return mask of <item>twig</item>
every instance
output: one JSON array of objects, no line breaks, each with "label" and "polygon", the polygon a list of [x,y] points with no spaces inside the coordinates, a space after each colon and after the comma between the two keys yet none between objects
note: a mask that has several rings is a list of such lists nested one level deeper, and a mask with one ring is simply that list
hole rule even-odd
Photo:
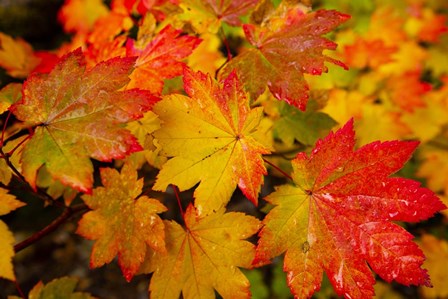
[{"label": "twig", "polygon": [[184,218],[184,211],[182,207],[181,200],[179,194],[179,190],[177,186],[173,185],[171,185],[172,188],[175,194],[180,211],[182,218],[183,220]]},{"label": "twig", "polygon": [[265,162],[274,168],[282,174],[287,178],[291,180],[293,180],[291,176],[277,166],[269,161],[263,158],[264,162]]},{"label": "twig", "polygon": [[19,243],[14,246],[14,250],[16,253],[29,246],[41,239],[47,235],[54,231],[69,218],[74,214],[87,208],[86,204],[81,204],[71,207],[66,207],[63,213],[57,218],[44,228],[23,241]]}]

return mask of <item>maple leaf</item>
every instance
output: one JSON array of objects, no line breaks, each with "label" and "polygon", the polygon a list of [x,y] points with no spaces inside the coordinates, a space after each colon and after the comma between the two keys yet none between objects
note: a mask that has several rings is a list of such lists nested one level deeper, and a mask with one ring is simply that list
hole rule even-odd
[{"label": "maple leaf", "polygon": [[[46,299],[55,298],[78,299],[93,299],[96,298],[87,293],[81,292],[75,292],[75,288],[78,282],[78,278],[68,277],[64,277],[55,279],[45,285],[41,281],[34,286],[29,293],[28,296],[29,299]],[[8,299],[19,299],[23,297],[12,296],[8,296]]]},{"label": "maple leaf", "polygon": [[97,19],[108,15],[109,11],[106,5],[100,0],[66,0],[61,8],[58,13],[58,20],[63,24],[64,32],[83,32],[87,33],[92,29]]},{"label": "maple leaf", "polygon": [[421,81],[421,73],[418,71],[414,71],[410,72],[405,72],[397,76],[391,76],[386,83],[386,87],[392,101],[403,110],[412,112],[415,108],[420,107],[424,107],[426,103],[425,102],[424,95],[430,91],[432,87],[430,83],[424,82]]},{"label": "maple leaf", "polygon": [[425,254],[426,258],[424,266],[428,268],[428,272],[431,277],[431,281],[433,285],[433,288],[420,288],[425,298],[446,298],[448,295],[448,286],[446,283],[446,266],[448,262],[448,242],[445,240],[438,239],[432,235],[427,234],[423,234],[420,243],[422,249]]},{"label": "maple leaf", "polygon": [[8,110],[11,105],[20,100],[22,96],[21,92],[22,88],[22,84],[18,83],[11,83],[3,87],[0,91],[0,114],[6,112],[4,111]]},{"label": "maple leaf", "polygon": [[144,49],[140,50],[134,46],[134,41],[129,39],[126,46],[128,56],[138,56],[135,66],[135,69],[130,76],[131,80],[127,88],[137,87],[149,90],[153,93],[160,95],[162,92],[164,79],[171,78],[181,75],[184,64],[181,60],[187,57],[199,44],[201,40],[195,37],[186,35],[181,35],[182,31],[174,29],[169,25],[163,29],[148,43]]},{"label": "maple leaf", "polygon": [[37,172],[44,164],[53,178],[82,192],[90,192],[93,180],[92,174],[93,168],[89,157],[102,161],[122,158],[131,153],[142,149],[135,137],[128,131],[121,127],[123,123],[143,117],[143,112],[149,110],[158,99],[145,90],[135,90],[117,91],[129,81],[128,75],[136,59],[131,58],[116,58],[103,62],[86,72],[82,53],[79,49],[64,56],[56,67],[48,74],[38,74],[30,76],[23,85],[23,99],[10,108],[15,116],[31,126],[36,126],[34,133],[23,149],[22,160],[23,175],[34,189]]},{"label": "maple leaf", "polygon": [[424,259],[423,253],[412,240],[413,236],[404,229],[390,221],[403,221],[414,222],[426,219],[445,207],[432,191],[421,187],[418,182],[402,178],[389,178],[388,176],[399,170],[410,157],[419,142],[392,141],[383,143],[375,142],[353,151],[355,141],[352,120],[335,133],[330,133],[324,140],[319,140],[310,155],[300,152],[292,162],[293,169],[292,178],[295,185],[283,185],[265,199],[275,206],[263,220],[264,226],[261,230],[254,265],[267,263],[272,258],[285,252],[284,270],[287,274],[289,287],[294,295],[298,298],[310,297],[320,287],[323,271],[325,271],[337,293],[348,298],[372,298],[374,279],[371,269],[387,282],[394,280],[405,285],[430,285],[426,270],[421,269]]},{"label": "maple leaf", "polygon": [[162,122],[162,128],[153,134],[162,147],[162,154],[172,158],[165,163],[158,175],[153,189],[161,191],[165,190],[169,184],[176,184],[180,190],[187,190],[200,182],[194,193],[195,199],[195,207],[202,213],[207,214],[224,206],[229,200],[237,185],[251,201],[257,204],[258,194],[266,171],[261,154],[268,154],[269,150],[255,137],[258,126],[263,115],[262,108],[250,109],[248,99],[239,82],[235,73],[231,73],[224,81],[221,86],[209,76],[200,72],[196,73],[186,68],[183,79],[185,90],[190,97],[175,94],[167,96],[154,108],[154,112],[159,115]]},{"label": "maple leaf", "polygon": [[216,33],[221,25],[221,22],[225,22],[233,26],[237,26],[241,25],[240,17],[244,15],[257,4],[258,0],[242,0],[238,1],[226,0],[222,1],[212,0],[182,0],[179,6],[186,12],[179,18],[185,21],[190,22],[197,32],[203,33],[207,31],[212,33]]},{"label": "maple leaf", "polygon": [[39,64],[40,60],[34,54],[34,52],[30,44],[20,38],[15,39],[7,35],[0,32],[0,67],[5,69],[9,75],[15,78],[23,78],[27,77],[32,70]]},{"label": "maple leaf", "polygon": [[225,213],[223,209],[202,218],[191,204],[187,209],[184,218],[186,229],[173,221],[164,221],[166,229],[167,254],[156,253],[149,257],[149,272],[154,272],[149,287],[151,298],[179,298],[181,291],[184,298],[215,298],[214,288],[223,298],[250,298],[249,281],[237,267],[246,268],[250,266],[251,260],[254,256],[254,245],[245,240],[257,232],[261,222],[254,217],[235,212]]},{"label": "maple leaf", "polygon": [[[0,220],[0,277],[15,281],[15,276],[13,270],[13,265],[11,261],[14,255],[14,250],[13,246],[15,241],[14,237],[4,222]],[[0,188],[0,216],[5,215],[14,210],[20,207],[25,205],[25,204],[15,199],[15,196],[8,194],[6,189]]]},{"label": "maple leaf", "polygon": [[388,63],[392,61],[391,55],[398,50],[398,46],[386,46],[383,40],[375,39],[377,40],[368,40],[360,38],[357,38],[353,44],[345,46],[344,50],[345,62],[351,67],[362,68],[367,67],[376,68],[381,65]]},{"label": "maple leaf", "polygon": [[305,14],[300,8],[291,8],[286,11],[281,25],[276,22],[268,22],[263,26],[258,27],[254,25],[246,24],[243,27],[246,37],[250,43],[256,47],[246,50],[233,59],[224,67],[222,75],[226,76],[235,68],[241,80],[247,84],[245,86],[255,100],[264,91],[267,85],[272,93],[277,99],[282,100],[304,111],[308,97],[308,86],[304,78],[303,73],[318,75],[327,70],[323,62],[328,61],[344,67],[343,63],[322,54],[323,49],[334,49],[338,45],[320,36],[328,32],[347,20],[350,16],[331,10],[321,10]]},{"label": "maple leaf", "polygon": [[323,137],[336,123],[331,117],[324,113],[316,111],[317,105],[313,100],[312,105],[307,105],[307,110],[303,112],[292,106],[291,106],[284,102],[279,102],[279,110],[281,117],[274,122],[273,128],[274,134],[280,138],[287,146],[292,146],[295,140],[305,145],[311,145],[315,143],[319,137]]},{"label": "maple leaf", "polygon": [[125,163],[120,173],[116,170],[111,168],[101,168],[100,172],[103,187],[94,188],[92,195],[83,195],[82,199],[93,211],[84,214],[78,225],[77,233],[88,239],[96,240],[92,250],[90,267],[98,267],[110,262],[118,253],[118,262],[126,279],[130,281],[140,266],[145,256],[147,245],[157,251],[165,252],[165,236],[163,222],[157,214],[166,211],[166,207],[157,200],[140,195],[143,185],[143,179],[137,180],[137,172],[130,164]]}]

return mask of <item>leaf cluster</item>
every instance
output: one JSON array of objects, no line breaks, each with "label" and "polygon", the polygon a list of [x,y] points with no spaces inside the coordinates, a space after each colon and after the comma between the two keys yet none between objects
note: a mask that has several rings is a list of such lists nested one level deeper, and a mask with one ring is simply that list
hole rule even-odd
[{"label": "leaf cluster", "polygon": [[[0,217],[26,205],[30,195],[41,199],[46,206],[63,208],[61,216],[17,245],[11,228],[0,220],[0,277],[14,282],[23,297],[12,263],[15,253],[41,239],[67,221],[76,219],[76,234],[93,241],[89,267],[98,268],[116,259],[127,282],[136,275],[151,274],[148,290],[150,298],[214,298],[216,291],[222,298],[248,298],[257,294],[281,294],[274,287],[264,292],[255,289],[259,267],[270,265],[276,280],[281,266],[290,292],[295,298],[309,298],[330,283],[336,294],[348,298],[372,298],[377,277],[386,282],[431,287],[431,273],[441,273],[433,261],[434,247],[443,249],[447,242],[425,233],[417,245],[405,223],[425,221],[447,207],[435,192],[445,196],[447,183],[431,174],[436,164],[448,165],[446,157],[446,71],[425,57],[440,57],[446,43],[446,7],[403,0],[395,5],[362,0],[358,3],[321,1],[320,8],[312,7],[309,1],[232,0],[114,0],[109,7],[101,1],[67,0],[59,11],[58,19],[71,41],[51,51],[36,51],[25,41],[0,32],[0,65],[15,82],[1,87],[0,100],[3,128],[0,141]],[[76,279],[64,277],[44,285],[40,281],[29,293],[29,298],[92,298],[86,293],[75,292]],[[415,175],[426,178],[432,191],[417,181],[397,175],[421,143],[423,162]],[[446,296],[446,289],[437,287],[434,293],[420,291],[429,296]],[[407,20],[399,14],[412,7],[414,13]],[[431,116],[431,122],[423,127],[416,122]],[[427,272],[424,251],[428,254]]]}]

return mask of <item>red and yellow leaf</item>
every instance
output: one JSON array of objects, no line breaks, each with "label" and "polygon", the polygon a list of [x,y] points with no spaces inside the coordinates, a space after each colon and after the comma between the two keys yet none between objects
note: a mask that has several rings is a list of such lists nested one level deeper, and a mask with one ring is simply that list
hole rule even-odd
[{"label": "red and yellow leaf", "polygon": [[225,22],[231,25],[236,26],[241,25],[240,17],[244,15],[257,4],[258,0],[242,0],[238,1],[228,0],[221,1],[213,0],[181,0],[180,7],[184,9],[184,14],[179,16],[181,20],[189,22],[197,32],[202,33],[206,32],[216,33],[221,26],[221,22]]},{"label": "red and yellow leaf", "polygon": [[148,246],[156,251],[165,252],[165,235],[163,222],[157,214],[166,211],[166,207],[157,200],[140,195],[143,185],[143,179],[138,180],[136,171],[130,164],[126,163],[119,174],[117,170],[110,168],[101,168],[102,187],[95,188],[92,195],[84,195],[82,200],[93,210],[83,215],[78,226],[77,233],[88,239],[95,240],[91,256],[90,264],[92,268],[99,267],[111,261],[117,254],[119,264],[126,279],[130,281],[142,263]]},{"label": "red and yellow leaf", "polygon": [[85,71],[84,59],[81,51],[77,50],[63,57],[58,65],[48,74],[33,75],[26,80],[23,89],[23,99],[11,108],[16,117],[32,126],[36,126],[34,133],[25,146],[22,156],[22,166],[23,174],[29,183],[35,188],[37,172],[44,164],[53,178],[80,191],[89,192],[93,181],[92,173],[93,169],[90,157],[102,161],[122,158],[131,153],[142,149],[136,139],[130,132],[123,128],[121,124],[143,117],[143,112],[148,111],[158,99],[146,91],[137,89],[122,91],[118,90],[129,81],[128,74],[131,70],[135,60],[131,58],[117,58],[100,63],[89,71]]},{"label": "red and yellow leaf", "polygon": [[[0,277],[15,281],[15,277],[13,269],[12,259],[14,256],[14,249],[13,247],[15,240],[13,235],[4,222],[0,220]],[[5,215],[14,210],[25,205],[25,204],[15,199],[15,196],[8,194],[6,189],[0,188],[0,216]]]},{"label": "red and yellow leaf", "polygon": [[168,95],[154,108],[154,112],[159,115],[163,126],[154,134],[162,148],[163,156],[174,157],[164,164],[157,177],[154,189],[161,191],[165,190],[169,184],[177,185],[181,191],[188,189],[200,182],[194,193],[195,199],[195,206],[201,215],[216,211],[226,205],[237,185],[253,203],[257,204],[258,196],[266,171],[261,154],[268,154],[269,150],[255,137],[261,119],[263,115],[262,108],[249,109],[249,101],[235,73],[231,73],[224,81],[221,86],[208,75],[185,69],[184,80],[184,87],[189,97],[182,95]]},{"label": "red and yellow leaf", "polygon": [[299,108],[305,110],[308,97],[308,85],[304,78],[303,73],[318,75],[328,70],[323,62],[331,62],[344,67],[343,63],[322,54],[325,49],[334,50],[337,45],[322,36],[347,20],[349,16],[335,11],[321,10],[305,14],[300,8],[289,8],[282,17],[271,22],[267,21],[259,27],[247,24],[243,26],[247,39],[255,48],[249,49],[232,59],[225,67],[223,71],[224,77],[235,69],[238,75],[245,84],[246,89],[254,99],[261,95],[267,86],[275,97]]},{"label": "red and yellow leaf", "polygon": [[325,271],[337,293],[348,298],[370,298],[374,295],[373,289],[374,279],[372,270],[388,283],[393,280],[406,285],[431,285],[426,270],[421,269],[424,259],[423,253],[412,240],[413,236],[404,229],[390,221],[402,221],[415,222],[426,219],[445,207],[432,191],[420,186],[418,182],[402,178],[388,177],[400,169],[410,157],[418,143],[395,141],[381,143],[376,141],[353,152],[355,142],[352,120],[335,133],[330,133],[324,140],[319,140],[310,155],[300,152],[292,162],[293,169],[292,178],[295,185],[283,185],[265,199],[275,206],[264,219],[254,264],[265,264],[275,257],[285,252],[284,270],[287,274],[289,287],[294,295],[299,298],[310,297],[320,286],[323,272]]},{"label": "red and yellow leaf", "polygon": [[167,254],[154,253],[150,258],[150,271],[154,273],[149,287],[151,298],[179,298],[181,291],[184,299],[197,298],[215,298],[214,289],[224,298],[250,298],[249,281],[237,267],[249,268],[254,255],[254,245],[245,240],[257,232],[261,222],[254,217],[235,212],[225,213],[223,209],[204,217],[200,217],[194,207],[190,205],[185,214],[184,219],[186,227],[185,229],[175,222],[171,221],[165,221],[166,233]]},{"label": "red and yellow leaf", "polygon": [[201,40],[195,37],[186,35],[181,35],[181,30],[177,30],[170,26],[167,26],[147,44],[145,48],[141,50],[135,47],[133,40],[128,40],[127,47],[127,56],[138,56],[135,66],[135,69],[130,76],[131,80],[127,88],[137,87],[146,89],[159,96],[162,92],[164,79],[172,78],[181,75],[185,64],[181,60],[189,56],[197,46]]}]

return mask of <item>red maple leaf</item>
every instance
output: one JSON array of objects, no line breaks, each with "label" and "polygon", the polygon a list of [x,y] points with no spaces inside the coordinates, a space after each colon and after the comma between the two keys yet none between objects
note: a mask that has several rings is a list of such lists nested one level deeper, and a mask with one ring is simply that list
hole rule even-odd
[{"label": "red maple leaf", "polygon": [[295,185],[285,185],[278,187],[276,191],[267,197],[267,201],[276,206],[269,213],[263,221],[265,226],[261,231],[254,264],[260,265],[285,252],[284,270],[292,293],[298,298],[310,297],[319,288],[324,270],[338,294],[350,298],[370,298],[374,295],[373,286],[375,281],[372,270],[388,283],[393,280],[406,285],[430,285],[428,274],[421,266],[424,260],[424,254],[412,240],[413,236],[400,226],[390,221],[403,221],[414,222],[426,219],[445,207],[434,193],[412,180],[389,176],[400,169],[409,158],[419,142],[407,141],[373,142],[353,152],[354,140],[353,121],[349,121],[343,128],[318,141],[310,155],[300,152],[292,162],[293,169],[292,178]]}]

